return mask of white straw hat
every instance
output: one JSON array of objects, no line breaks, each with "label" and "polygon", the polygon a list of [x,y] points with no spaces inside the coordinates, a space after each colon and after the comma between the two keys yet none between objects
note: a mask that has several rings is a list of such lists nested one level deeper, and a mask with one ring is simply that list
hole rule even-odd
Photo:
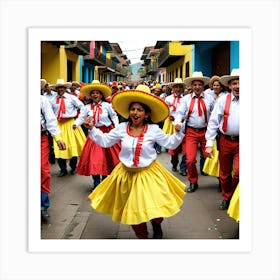
[{"label": "white straw hat", "polygon": [[229,75],[225,75],[220,78],[220,82],[225,86],[228,86],[229,82],[230,81],[234,79],[239,79],[239,69],[232,69],[231,74]]},{"label": "white straw hat", "polygon": [[72,83],[68,82],[65,82],[64,79],[57,79],[56,83],[51,85],[50,87],[51,89],[55,89],[60,86],[62,87],[69,88],[71,87]]},{"label": "white straw hat", "polygon": [[192,81],[202,81],[204,85],[204,86],[209,84],[210,78],[206,76],[203,76],[203,73],[200,71],[195,71],[194,73],[193,71],[192,77],[189,77],[184,80],[184,82],[187,87],[191,85]]},{"label": "white straw hat", "polygon": [[174,82],[172,82],[168,83],[168,85],[171,89],[174,85],[178,85],[178,84],[183,86],[184,89],[186,85],[185,84],[181,78],[175,78]]}]

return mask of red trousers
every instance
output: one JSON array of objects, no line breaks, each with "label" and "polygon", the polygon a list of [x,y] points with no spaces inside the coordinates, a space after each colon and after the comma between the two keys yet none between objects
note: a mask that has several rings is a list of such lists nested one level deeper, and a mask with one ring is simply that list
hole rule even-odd
[{"label": "red trousers", "polygon": [[194,129],[187,127],[186,132],[186,139],[185,152],[186,156],[187,166],[188,179],[190,183],[196,183],[198,180],[198,174],[196,165],[197,159],[196,161],[198,146],[199,143],[201,146],[204,158],[208,157],[207,156],[205,152],[206,141],[205,137],[206,129],[204,130],[197,131]]},{"label": "red trousers", "polygon": [[[221,135],[220,139],[219,154],[220,170],[220,174],[219,172],[221,186],[223,199],[227,200],[231,199],[232,196],[239,181],[239,141],[233,141],[224,137]],[[232,170],[234,170],[234,175],[232,175]]]},{"label": "red trousers", "polygon": [[50,193],[50,181],[51,179],[50,172],[49,153],[49,142],[48,135],[44,133],[44,134],[41,135],[41,192],[44,192],[48,194]]},{"label": "red trousers", "polygon": [[[134,229],[135,234],[139,239],[143,239],[148,238],[147,224],[146,223],[142,223],[137,225],[132,225],[133,231]],[[154,223],[159,224],[161,224],[163,220],[163,218],[154,218],[156,219],[152,219]]]}]

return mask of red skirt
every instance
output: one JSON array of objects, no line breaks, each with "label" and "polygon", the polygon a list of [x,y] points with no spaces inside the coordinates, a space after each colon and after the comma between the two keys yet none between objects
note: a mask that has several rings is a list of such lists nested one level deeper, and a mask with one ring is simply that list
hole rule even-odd
[{"label": "red skirt", "polygon": [[[100,146],[91,139],[89,135],[88,135],[81,155],[79,161],[76,172],[81,175],[89,176],[92,175],[101,175],[106,176],[110,174],[116,165],[120,162],[119,158],[119,154],[121,147],[121,143],[119,142],[108,148],[104,148]],[[103,126],[104,127],[97,127],[104,133],[108,133],[114,126],[107,127]]]}]

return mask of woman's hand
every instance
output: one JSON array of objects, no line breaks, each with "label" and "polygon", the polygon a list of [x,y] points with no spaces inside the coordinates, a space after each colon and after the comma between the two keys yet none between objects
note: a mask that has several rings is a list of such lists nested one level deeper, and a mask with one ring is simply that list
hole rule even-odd
[{"label": "woman's hand", "polygon": [[206,147],[205,151],[207,155],[207,157],[212,158],[214,156],[214,152],[213,147]]},{"label": "woman's hand", "polygon": [[59,148],[59,150],[66,150],[66,145],[64,141],[63,140],[59,140],[56,142]]},{"label": "woman's hand", "polygon": [[181,125],[180,124],[176,124],[174,127],[176,132],[180,132],[181,130]]},{"label": "woman's hand", "polygon": [[92,117],[87,117],[84,123],[83,123],[86,128],[90,130],[92,129],[94,125],[94,121]]}]

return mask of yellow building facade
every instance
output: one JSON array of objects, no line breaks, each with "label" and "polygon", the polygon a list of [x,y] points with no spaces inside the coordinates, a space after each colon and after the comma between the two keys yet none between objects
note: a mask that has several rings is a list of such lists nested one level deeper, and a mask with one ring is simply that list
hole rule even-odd
[{"label": "yellow building facade", "polygon": [[192,63],[192,46],[190,45],[181,45],[181,41],[173,41],[169,43],[169,55],[172,56],[180,56],[180,58],[175,62],[166,67],[166,75],[165,79],[167,82],[171,82],[175,80],[175,78],[179,77],[183,79],[190,76],[191,75]]},{"label": "yellow building facade", "polygon": [[52,84],[56,82],[60,78],[66,81],[80,81],[80,64],[79,55],[76,54],[66,49],[64,45],[57,46],[53,44],[46,42],[42,42],[41,47],[41,78],[46,79],[48,83]]}]

